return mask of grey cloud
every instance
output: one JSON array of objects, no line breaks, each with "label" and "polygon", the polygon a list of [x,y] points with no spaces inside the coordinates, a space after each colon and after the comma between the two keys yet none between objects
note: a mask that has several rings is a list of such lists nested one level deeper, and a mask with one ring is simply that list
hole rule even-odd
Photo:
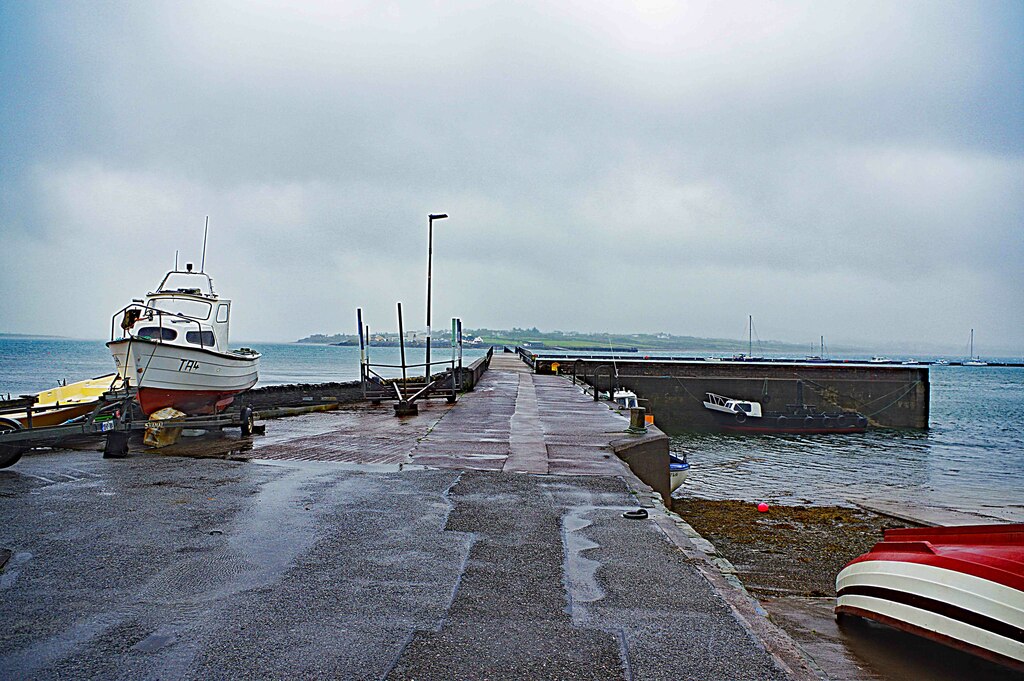
[{"label": "grey cloud", "polygon": [[[984,325],[1010,349],[1022,345],[1024,114],[1020,6],[1010,3],[718,3],[427,5],[420,3],[220,3],[38,5],[1,38],[33,77],[16,81],[24,100],[10,116],[15,133],[0,143],[5,171],[0,180],[0,227],[20,251],[3,255],[2,287],[41,289],[38,263],[85,253],[146,287],[181,244],[199,240],[203,215],[212,214],[218,283],[258,302],[259,318],[239,322],[235,338],[283,338],[350,327],[351,309],[361,304],[390,316],[396,298],[421,317],[426,212],[447,210],[437,248],[439,311],[462,314],[471,325],[658,330],[722,336],[754,306],[780,322],[775,338],[803,337],[827,319],[836,334],[869,342],[925,335],[954,344],[970,325]],[[95,281],[96,294],[75,299],[74,324],[84,334],[124,296],[129,280]],[[38,320],[11,303],[2,303],[5,326],[27,332]],[[125,265],[124,244],[144,245],[146,254]],[[645,293],[641,310],[632,305],[637,287]],[[118,243],[116,256],[95,243]]]}]

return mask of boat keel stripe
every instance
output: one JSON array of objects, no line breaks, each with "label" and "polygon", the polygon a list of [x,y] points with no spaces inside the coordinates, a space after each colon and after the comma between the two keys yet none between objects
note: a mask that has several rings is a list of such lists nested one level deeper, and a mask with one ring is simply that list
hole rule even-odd
[{"label": "boat keel stripe", "polygon": [[891,616],[865,608],[849,605],[841,605],[836,608],[836,615],[851,615],[871,619],[899,630],[905,631],[969,653],[988,660],[1024,672],[1024,661],[948,635],[934,630],[919,626],[896,617]]},{"label": "boat keel stripe", "polygon": [[840,590],[837,594],[837,598],[857,595],[870,597],[902,604],[941,615],[1024,644],[1024,628],[1010,624],[952,604],[918,595],[897,590],[865,585],[851,585]]}]

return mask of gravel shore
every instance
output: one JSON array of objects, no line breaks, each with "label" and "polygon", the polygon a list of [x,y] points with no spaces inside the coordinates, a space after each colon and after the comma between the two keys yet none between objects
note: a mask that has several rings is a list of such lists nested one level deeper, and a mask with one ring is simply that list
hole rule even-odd
[{"label": "gravel shore", "polygon": [[673,499],[673,509],[717,548],[718,553],[735,565],[738,577],[750,591],[759,597],[798,596],[835,596],[835,576],[846,563],[867,551],[881,539],[885,528],[906,527],[907,523],[863,510],[839,507],[772,506],[762,514],[752,502],[733,500],[716,501],[688,497]]}]

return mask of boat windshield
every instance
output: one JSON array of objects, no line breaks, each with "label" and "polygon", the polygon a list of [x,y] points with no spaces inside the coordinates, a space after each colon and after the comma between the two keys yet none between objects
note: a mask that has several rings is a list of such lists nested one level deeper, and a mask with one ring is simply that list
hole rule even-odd
[{"label": "boat windshield", "polygon": [[214,296],[212,281],[206,273],[173,271],[167,274],[159,286],[156,292],[184,292],[207,296]]},{"label": "boat windshield", "polygon": [[205,301],[189,298],[169,296],[154,297],[150,301],[150,306],[162,311],[187,317],[199,320],[205,320],[209,319],[211,313],[212,307],[211,303]]}]

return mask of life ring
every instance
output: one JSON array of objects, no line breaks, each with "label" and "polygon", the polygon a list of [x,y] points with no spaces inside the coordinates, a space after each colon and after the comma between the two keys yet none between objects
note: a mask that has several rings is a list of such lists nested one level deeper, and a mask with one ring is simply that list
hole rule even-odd
[{"label": "life ring", "polygon": [[846,415],[839,415],[836,419],[836,424],[838,428],[844,428],[848,426],[847,419]]},{"label": "life ring", "polygon": [[744,411],[740,410],[735,412],[735,421],[740,424],[744,423],[747,419],[747,415]]}]

